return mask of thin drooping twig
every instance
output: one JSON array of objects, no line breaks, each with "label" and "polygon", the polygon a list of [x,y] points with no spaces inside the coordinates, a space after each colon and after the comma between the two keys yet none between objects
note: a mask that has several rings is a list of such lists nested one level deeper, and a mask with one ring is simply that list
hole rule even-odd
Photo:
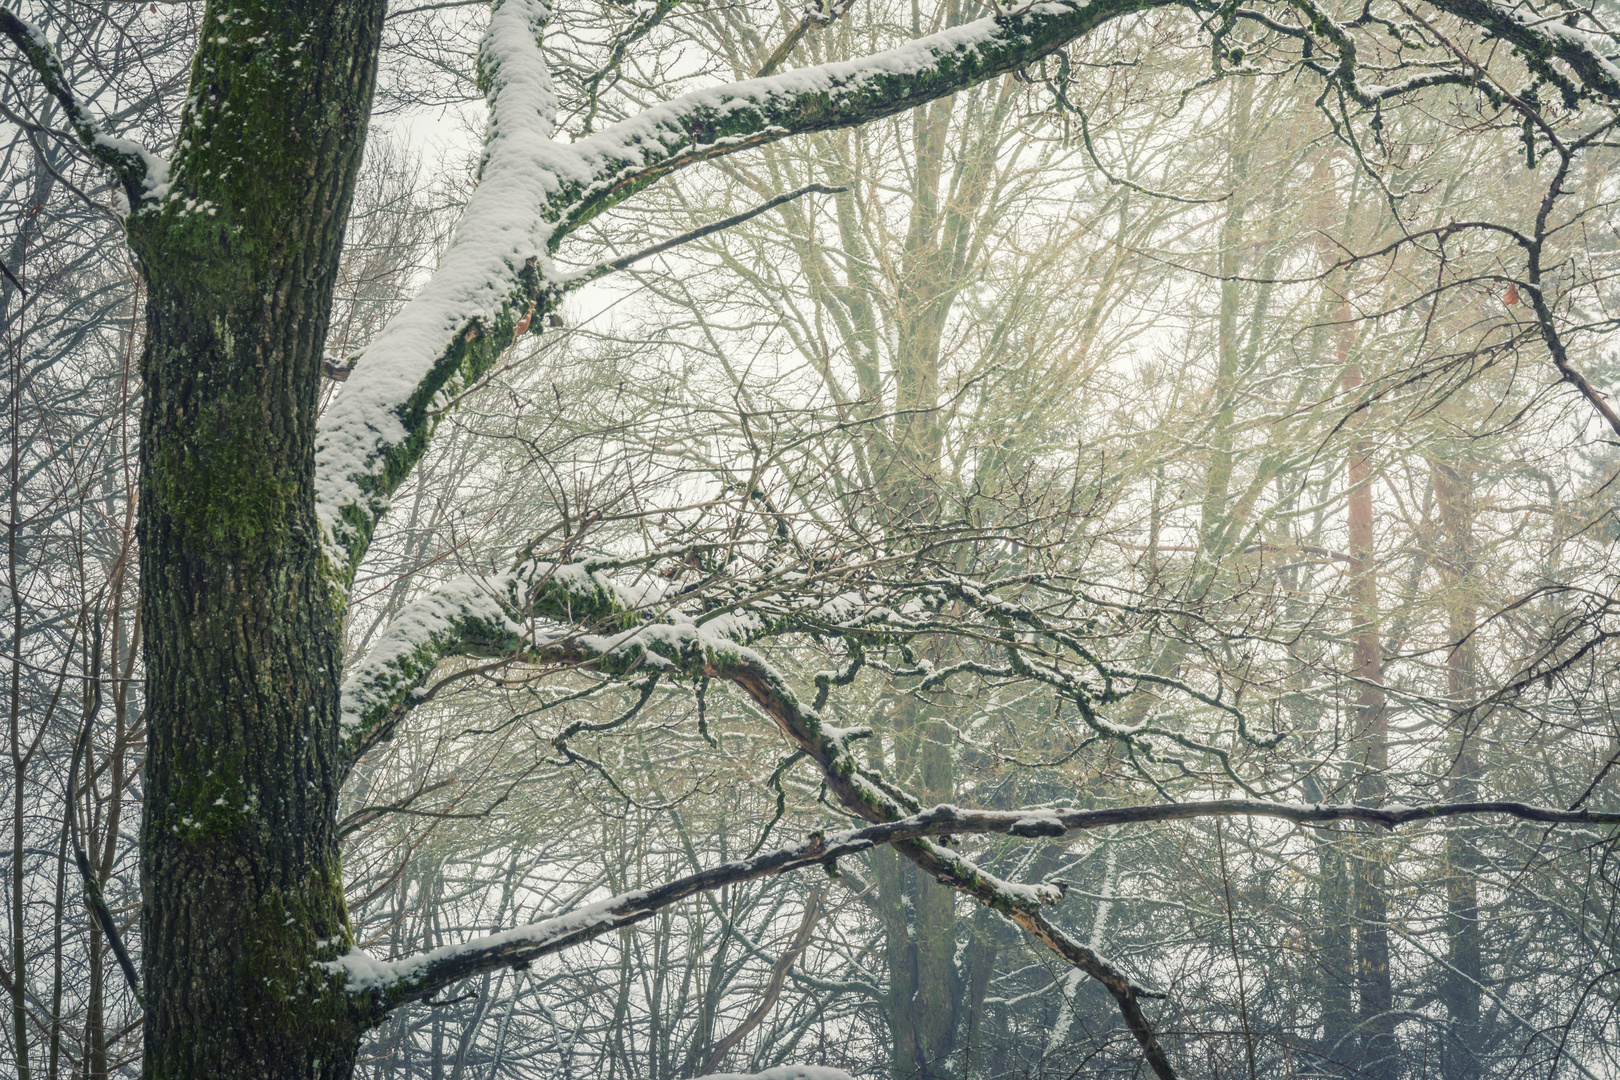
[{"label": "thin drooping twig", "polygon": [[813,183],[775,197],[753,208],[679,235],[637,252],[594,267],[568,279],[565,288],[573,289],[612,273],[625,269],[634,263],[698,239],[743,223],[783,204],[812,193],[837,194],[847,191],[847,187]]}]

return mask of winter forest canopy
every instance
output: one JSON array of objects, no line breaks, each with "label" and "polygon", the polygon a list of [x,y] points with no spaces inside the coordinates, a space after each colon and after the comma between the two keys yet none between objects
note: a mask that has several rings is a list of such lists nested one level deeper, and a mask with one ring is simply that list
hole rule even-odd
[{"label": "winter forest canopy", "polygon": [[711,1075],[922,1080],[1124,1077],[1612,1080],[1620,1076],[1620,712],[1620,416],[1605,395],[1620,386],[1620,7],[1555,0],[1045,0],[1041,2],[670,0],[71,2],[0,2],[0,321],[5,361],[5,905],[0,1058],[17,1076],[685,1080]]}]

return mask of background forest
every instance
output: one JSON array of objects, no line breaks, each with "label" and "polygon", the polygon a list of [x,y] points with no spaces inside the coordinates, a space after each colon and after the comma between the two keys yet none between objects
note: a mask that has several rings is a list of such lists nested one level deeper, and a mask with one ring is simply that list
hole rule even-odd
[{"label": "background forest", "polygon": [[[1111,23],[1038,66],[867,126],[784,141],[669,178],[582,230],[584,269],[810,184],[819,189],[580,291],[562,320],[461,398],[365,559],[347,632],[352,659],[436,582],[504,571],[513,537],[537,537],[556,558],[596,554],[636,588],[689,592],[722,619],[736,597],[839,600],[884,639],[798,633],[755,646],[864,738],[858,753],[928,806],[1092,808],[1227,797],[1375,805],[1505,800],[1618,810],[1616,434],[1553,364],[1510,228],[1537,238],[1540,294],[1563,330],[1561,362],[1611,388],[1619,237],[1614,150],[1597,141],[1569,166],[1519,113],[1463,86],[1424,88],[1399,108],[1361,107],[1286,68],[1279,35],[1251,20],[1214,43],[1186,11],[1167,10]],[[1064,884],[1052,919],[1161,995],[1149,1008],[1187,1076],[1474,1079],[1620,1077],[1620,960],[1614,830],[1467,818],[1393,831],[1233,818],[1108,827],[1043,841],[960,836],[962,850],[1003,879]],[[60,112],[8,56],[0,115],[0,328],[5,350],[6,937],[0,955],[8,1017],[0,1057],[47,1078],[136,1074],[140,1008],[84,902],[80,858],[138,952],[136,852],[143,740],[134,540],[141,294],[105,177],[54,132]],[[801,1061],[894,1080],[1144,1076],[1112,998],[1002,920],[883,849],[837,866],[704,893],[610,936],[396,1013],[362,1051],[366,1077],[679,1079]],[[381,958],[452,943],[839,826],[847,812],[734,688],[497,660],[441,663],[425,705],[355,768],[342,826],[349,909],[360,945]],[[381,84],[327,350],[334,378],[434,267],[477,169],[474,64],[482,6],[400,3],[389,18]],[[847,3],[812,21],[767,2],[593,1],[559,6],[547,38],[567,131],[584,134],[682,89],[875,51],[983,13],[956,0]],[[202,5],[32,3],[84,97],[153,146],[170,140]],[[1019,578],[1038,623],[1016,620],[960,582]],[[1074,701],[1075,654],[1131,684],[1118,700]],[[1444,36],[1417,17],[1389,33]]]}]

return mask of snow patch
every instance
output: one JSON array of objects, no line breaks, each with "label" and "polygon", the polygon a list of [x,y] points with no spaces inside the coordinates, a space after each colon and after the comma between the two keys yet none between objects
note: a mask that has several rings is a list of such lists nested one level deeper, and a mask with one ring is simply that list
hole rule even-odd
[{"label": "snow patch", "polygon": [[842,1070],[825,1066],[803,1065],[782,1065],[753,1074],[735,1073],[719,1073],[707,1074],[702,1080],[853,1080],[850,1074]]}]

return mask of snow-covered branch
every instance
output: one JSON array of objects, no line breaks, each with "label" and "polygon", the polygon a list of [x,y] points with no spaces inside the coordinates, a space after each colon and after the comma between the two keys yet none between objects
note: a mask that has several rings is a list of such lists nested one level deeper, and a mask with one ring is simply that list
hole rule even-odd
[{"label": "snow-covered branch", "polygon": [[163,193],[168,179],[166,162],[134,141],[108,135],[87,107],[79,100],[46,37],[42,32],[6,8],[0,6],[0,30],[19,50],[46,90],[64,110],[74,134],[90,153],[118,177],[133,208],[145,197]]},{"label": "snow-covered branch", "polygon": [[549,258],[566,234],[658,178],[681,167],[794,135],[865,123],[1021,68],[1112,18],[1169,2],[1165,0],[1050,0],[1007,15],[969,23],[860,60],[824,65],[688,94],[572,144],[552,140],[555,103],[538,37],[549,11],[541,0],[498,0],[479,60],[493,118],[480,178],[441,265],[429,283],[358,356],[343,391],[320,419],[316,496],[334,572],[344,581],[352,574],[391,495],[418,461],[436,424],[435,403],[451,400],[493,367],[501,352],[526,332],[538,332],[566,285]]},{"label": "snow-covered branch", "polygon": [[[527,561],[497,580],[463,579],[414,603],[384,632],[379,645],[344,686],[344,708],[355,753],[384,735],[419,698],[438,658],[448,655],[499,655],[541,664],[570,665],[618,675],[655,671],[680,678],[724,679],[745,692],[797,748],[812,758],[841,804],[874,824],[679,880],[654,891],[629,894],[553,920],[387,968],[365,968],[371,961],[355,958],[350,976],[406,1001],[429,995],[452,980],[496,966],[520,963],[645,917],[659,906],[704,889],[824,862],[890,843],[935,878],[1001,913],[1107,987],[1161,1077],[1171,1072],[1140,1005],[1145,992],[1118,968],[1047,919],[1041,908],[1061,897],[1061,886],[1002,882],[933,837],[970,832],[1056,838],[1074,830],[1211,817],[1260,816],[1311,826],[1353,821],[1383,827],[1452,817],[1497,814],[1544,824],[1617,825],[1620,814],[1559,810],[1510,801],[1375,807],[1287,804],[1249,798],[1094,810],[1060,809],[997,812],[938,807],[923,813],[915,800],[856,758],[849,744],[863,733],[831,724],[749,643],[785,629],[861,632],[866,623],[845,597],[809,603],[797,617],[748,611],[693,617],[651,595],[638,595],[618,585],[593,564]],[[1009,616],[1028,611],[991,597],[992,584],[954,581],[949,595],[974,595],[979,605]],[[898,621],[913,632],[934,625],[929,611],[922,609]]]},{"label": "snow-covered branch", "polygon": [[[554,99],[539,37],[550,12],[543,0],[497,0],[480,52],[480,71],[491,109],[491,126],[480,178],[442,264],[428,285],[360,354],[344,390],[320,421],[316,496],[334,570],[343,581],[351,575],[390,496],[418,461],[437,422],[435,404],[453,399],[494,366],[502,351],[525,333],[538,332],[567,286],[550,259],[564,237],[591,218],[675,169],[798,134],[862,124],[1024,67],[1111,19],[1155,7],[1184,6],[1204,13],[1212,7],[1193,0],[1043,0],[854,61],[822,65],[687,94],[571,144],[553,140]],[[1536,70],[1573,93],[1620,101],[1620,71],[1606,54],[1613,38],[1593,30],[1543,20],[1528,7],[1482,0],[1435,0],[1434,6],[1513,43]],[[1310,0],[1289,0],[1304,23],[1297,33],[1337,54],[1337,64],[1307,61],[1357,99],[1369,103],[1412,88],[1360,87],[1351,24],[1336,23]]]},{"label": "snow-covered branch", "polygon": [[[876,824],[903,823],[920,809],[917,801],[856,759],[848,744],[864,732],[833,725],[794,692],[787,680],[757,652],[737,640],[763,628],[760,619],[729,615],[700,623],[639,621],[637,602],[585,567],[535,562],[490,585],[461,584],[416,603],[386,633],[378,649],[344,686],[344,707],[351,755],[382,735],[409,706],[438,654],[511,646],[514,657],[542,663],[568,664],[618,673],[650,669],[727,681],[744,691],[799,749],[815,760],[831,792],[852,812]],[[948,823],[934,818],[913,836],[902,828],[887,840],[940,883],[969,895],[1018,924],[1109,989],[1148,1060],[1162,1078],[1175,1075],[1140,1004],[1144,991],[1112,964],[1047,920],[1039,908],[1062,897],[1056,885],[1027,886],[1001,880],[927,835],[956,831],[954,815]],[[598,906],[547,929],[544,943],[522,937],[521,947],[552,951],[600,932],[603,920],[639,917],[641,897],[621,898],[622,910]],[[533,612],[557,621],[555,632],[520,629],[521,618]],[[597,631],[618,620],[623,629],[580,633],[571,623],[582,623]],[[447,957],[439,971],[462,971],[461,962]],[[1013,833],[1023,817],[997,822],[1002,830]],[[504,939],[490,945],[499,959],[509,943]]]},{"label": "snow-covered branch", "polygon": [[[1492,813],[1539,823],[1620,825],[1620,813],[1569,811],[1510,802],[1371,807],[1271,803],[1253,800],[1219,800],[1090,810],[1073,808],[985,811],[942,805],[897,820],[829,834],[815,833],[799,844],[691,874],[652,888],[632,890],[543,920],[394,961],[380,961],[357,949],[322,964],[345,978],[349,991],[370,997],[379,1014],[408,1002],[427,999],[459,980],[502,967],[521,968],[540,958],[648,918],[675,903],[699,893],[819,865],[825,867],[883,845],[970,833],[1055,838],[1071,832],[1123,825],[1220,817],[1268,817],[1307,826],[1356,821],[1391,828],[1402,824]],[[1040,912],[1041,905],[1058,902],[1066,890],[1062,883],[1022,889],[999,882],[1004,910],[1073,964],[1099,978],[1117,994],[1132,998],[1141,991],[1096,953],[1050,923]]]},{"label": "snow-covered branch", "polygon": [[[388,735],[398,721],[424,695],[426,682],[440,660],[447,656],[502,656],[539,662],[612,664],[616,655],[623,666],[670,663],[665,657],[647,661],[643,652],[656,634],[644,640],[632,629],[644,621],[636,596],[616,586],[586,563],[555,563],[528,558],[507,573],[489,578],[459,577],[413,601],[391,621],[370,650],[345,679],[341,694],[342,737],[348,762]],[[554,631],[538,635],[524,626],[535,617],[550,617]],[[601,630],[627,631],[605,637],[597,633],[580,635],[571,628],[580,625]]]},{"label": "snow-covered branch", "polygon": [[[1613,32],[1599,26],[1591,11],[1574,10],[1557,18],[1548,18],[1546,13],[1521,0],[1427,0],[1433,6],[1514,46],[1531,70],[1561,89],[1571,98],[1585,96],[1612,104],[1620,100],[1620,68],[1615,62],[1620,43]],[[1568,67],[1563,71],[1551,62],[1555,59]]]}]

